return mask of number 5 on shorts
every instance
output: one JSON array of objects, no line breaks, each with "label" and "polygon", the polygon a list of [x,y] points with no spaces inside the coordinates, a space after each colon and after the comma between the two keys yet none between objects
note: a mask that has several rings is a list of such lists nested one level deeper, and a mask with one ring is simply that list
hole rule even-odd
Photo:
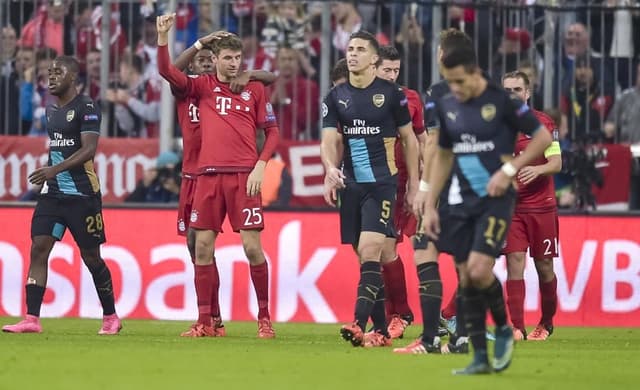
[{"label": "number 5 on shorts", "polygon": [[382,209],[381,213],[381,217],[386,220],[390,218],[391,210],[391,202],[388,200],[383,200],[381,205]]}]

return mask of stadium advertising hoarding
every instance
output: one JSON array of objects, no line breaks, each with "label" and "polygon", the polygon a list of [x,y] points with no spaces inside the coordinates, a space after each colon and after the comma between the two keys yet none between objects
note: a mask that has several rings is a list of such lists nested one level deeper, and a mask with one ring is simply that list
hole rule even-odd
[{"label": "stadium advertising hoarding", "polygon": [[[349,246],[339,245],[338,218],[335,213],[306,213],[273,212],[264,214],[267,226],[262,239],[270,266],[271,308],[274,321],[321,322],[343,322],[351,319],[358,275],[357,261]],[[556,325],[599,326],[640,326],[640,218],[562,216],[561,221],[560,257],[555,263],[558,280],[559,305]],[[192,266],[182,238],[175,235],[175,210],[150,210],[106,209],[104,213],[108,241],[101,250],[113,273],[117,308],[122,316],[132,318],[190,320],[197,317]],[[68,233],[55,247],[50,260],[49,286],[41,314],[48,317],[101,317],[101,311],[90,275],[83,266],[71,237]],[[0,316],[24,314],[24,282],[28,266],[31,208],[0,208],[3,227],[0,236]],[[221,278],[220,299],[223,319],[252,320],[257,308],[247,264],[238,235],[227,225],[217,241],[216,256]],[[530,259],[526,272],[527,296],[525,306],[527,324],[538,320],[539,298],[535,269]],[[409,244],[405,242],[400,247],[406,270],[411,308],[418,312],[417,281]],[[440,260],[445,300],[453,293],[456,282],[452,261],[443,255]],[[506,276],[504,261],[498,260],[495,271],[503,281]]]},{"label": "stadium advertising hoarding", "polygon": [[[158,139],[102,138],[95,159],[95,165],[105,203],[122,202],[126,196],[134,190],[137,182],[142,177],[144,169],[154,166],[158,150]],[[316,141],[307,141],[303,142],[282,140],[278,147],[278,152],[289,168],[288,172],[291,177],[291,191],[289,205],[293,207],[325,207],[322,192],[324,170],[320,156],[320,144]],[[47,163],[47,147],[48,139],[43,137],[28,137],[0,136],[0,200],[16,200],[30,188],[27,179],[29,172]],[[618,145],[606,145],[606,159],[598,164],[605,179],[603,188],[593,188],[599,205],[621,205],[625,209],[629,193],[630,163],[630,150],[628,146]]]},{"label": "stadium advertising hoarding", "polygon": [[[137,183],[142,177],[145,169],[155,166],[155,160],[158,153],[158,139],[109,138],[100,139],[99,146],[94,161],[102,192],[104,202],[120,202],[135,189]],[[0,200],[16,200],[30,188],[27,178],[29,173],[39,167],[47,164],[49,137],[33,137],[1,136],[0,141]]]}]

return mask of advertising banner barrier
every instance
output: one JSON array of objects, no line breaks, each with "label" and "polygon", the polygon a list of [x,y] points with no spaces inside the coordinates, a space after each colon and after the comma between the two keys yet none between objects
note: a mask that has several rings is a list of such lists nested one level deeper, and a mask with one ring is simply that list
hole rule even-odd
[{"label": "advertising banner barrier", "polygon": [[[266,212],[263,243],[270,266],[271,306],[272,319],[279,322],[344,322],[352,320],[359,268],[356,257],[349,246],[339,244],[338,217],[336,213],[318,213]],[[555,262],[558,284],[559,303],[556,324],[582,326],[640,326],[640,217],[561,216],[560,221],[560,256]],[[104,209],[104,217],[108,242],[102,247],[102,255],[111,268],[116,294],[116,306],[121,316],[132,318],[191,320],[197,317],[192,264],[182,238],[175,235],[175,210]],[[86,270],[71,236],[67,233],[62,241],[55,246],[50,259],[49,284],[41,314],[47,317],[101,317],[101,309],[89,274]],[[0,208],[0,218],[3,222],[0,235],[0,316],[19,316],[25,313],[24,283],[29,261],[29,230],[32,208]],[[221,279],[220,298],[222,317],[226,320],[252,320],[257,312],[257,305],[239,236],[227,224],[216,245],[216,257]],[[530,259],[526,271],[527,296],[525,306],[527,323],[535,323],[539,317],[539,299],[537,277]],[[405,266],[410,304],[415,313],[419,313],[416,275],[409,243],[405,242],[399,248]],[[452,260],[443,254],[440,259],[445,304],[457,286]],[[507,275],[504,261],[499,259],[494,270],[503,281]]]},{"label": "advertising banner barrier", "polygon": [[[104,137],[100,139],[98,149],[94,160],[96,172],[100,182],[104,203],[120,202],[135,189],[138,180],[142,178],[144,170],[154,166],[158,151],[158,139],[108,138]],[[48,137],[0,136],[0,201],[16,200],[30,188],[27,178],[29,173],[36,169],[47,164],[48,158]]]}]

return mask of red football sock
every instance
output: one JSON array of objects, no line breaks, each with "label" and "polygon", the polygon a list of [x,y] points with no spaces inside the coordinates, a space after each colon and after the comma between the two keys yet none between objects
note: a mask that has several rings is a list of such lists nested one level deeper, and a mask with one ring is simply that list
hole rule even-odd
[{"label": "red football sock", "polygon": [[212,263],[211,265],[195,265],[195,285],[199,315],[198,319],[198,323],[210,326],[212,325],[211,316],[211,307],[212,285],[213,275],[215,267]]},{"label": "red football sock", "polygon": [[523,330],[525,329],[524,320],[524,311],[525,289],[525,284],[524,280],[507,280],[506,284],[507,296],[507,304],[509,313],[513,326],[518,329]]},{"label": "red football sock", "polygon": [[541,305],[542,317],[540,321],[541,324],[550,326],[553,325],[553,318],[556,312],[557,308],[557,279],[554,275],[554,277],[551,281],[546,283],[540,282],[539,285],[541,296]]},{"label": "red football sock", "polygon": [[383,279],[383,283],[385,291],[384,290],[385,296],[385,307],[386,317],[389,318],[393,315],[397,314],[393,300],[394,298],[392,294],[391,287],[390,287],[393,282],[391,281],[390,272],[387,272],[386,269],[387,264],[382,264],[381,268],[382,272],[381,274]]},{"label": "red football sock", "polygon": [[456,299],[456,292],[454,292],[451,297],[447,305],[442,311],[442,315],[445,319],[449,319],[456,315],[457,310]]},{"label": "red football sock", "polygon": [[398,255],[394,261],[383,265],[383,275],[385,286],[385,299],[392,301],[393,312],[389,314],[408,315],[412,313],[408,305],[407,298],[407,292],[404,268],[401,257]]},{"label": "red football sock", "polygon": [[219,296],[219,292],[220,282],[219,275],[216,262],[214,257],[212,279],[212,283],[211,306],[211,317],[220,317]]},{"label": "red football sock", "polygon": [[269,311],[268,282],[269,278],[268,273],[268,266],[266,260],[264,263],[257,265],[250,265],[250,271],[251,277],[257,297],[259,310],[258,315],[258,319],[266,318],[270,319]]}]

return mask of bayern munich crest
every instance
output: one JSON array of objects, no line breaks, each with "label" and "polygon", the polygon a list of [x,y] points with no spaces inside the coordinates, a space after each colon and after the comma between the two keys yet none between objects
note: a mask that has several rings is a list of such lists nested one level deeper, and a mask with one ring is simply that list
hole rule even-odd
[{"label": "bayern munich crest", "polygon": [[251,96],[249,92],[245,91],[244,90],[241,94],[241,98],[245,101],[249,101]]},{"label": "bayern munich crest", "polygon": [[197,210],[193,210],[190,216],[190,220],[192,223],[197,221],[198,217],[198,212]]},{"label": "bayern munich crest", "polygon": [[185,220],[180,219],[178,223],[178,227],[179,231],[184,232],[186,229],[186,225],[184,221]]}]

